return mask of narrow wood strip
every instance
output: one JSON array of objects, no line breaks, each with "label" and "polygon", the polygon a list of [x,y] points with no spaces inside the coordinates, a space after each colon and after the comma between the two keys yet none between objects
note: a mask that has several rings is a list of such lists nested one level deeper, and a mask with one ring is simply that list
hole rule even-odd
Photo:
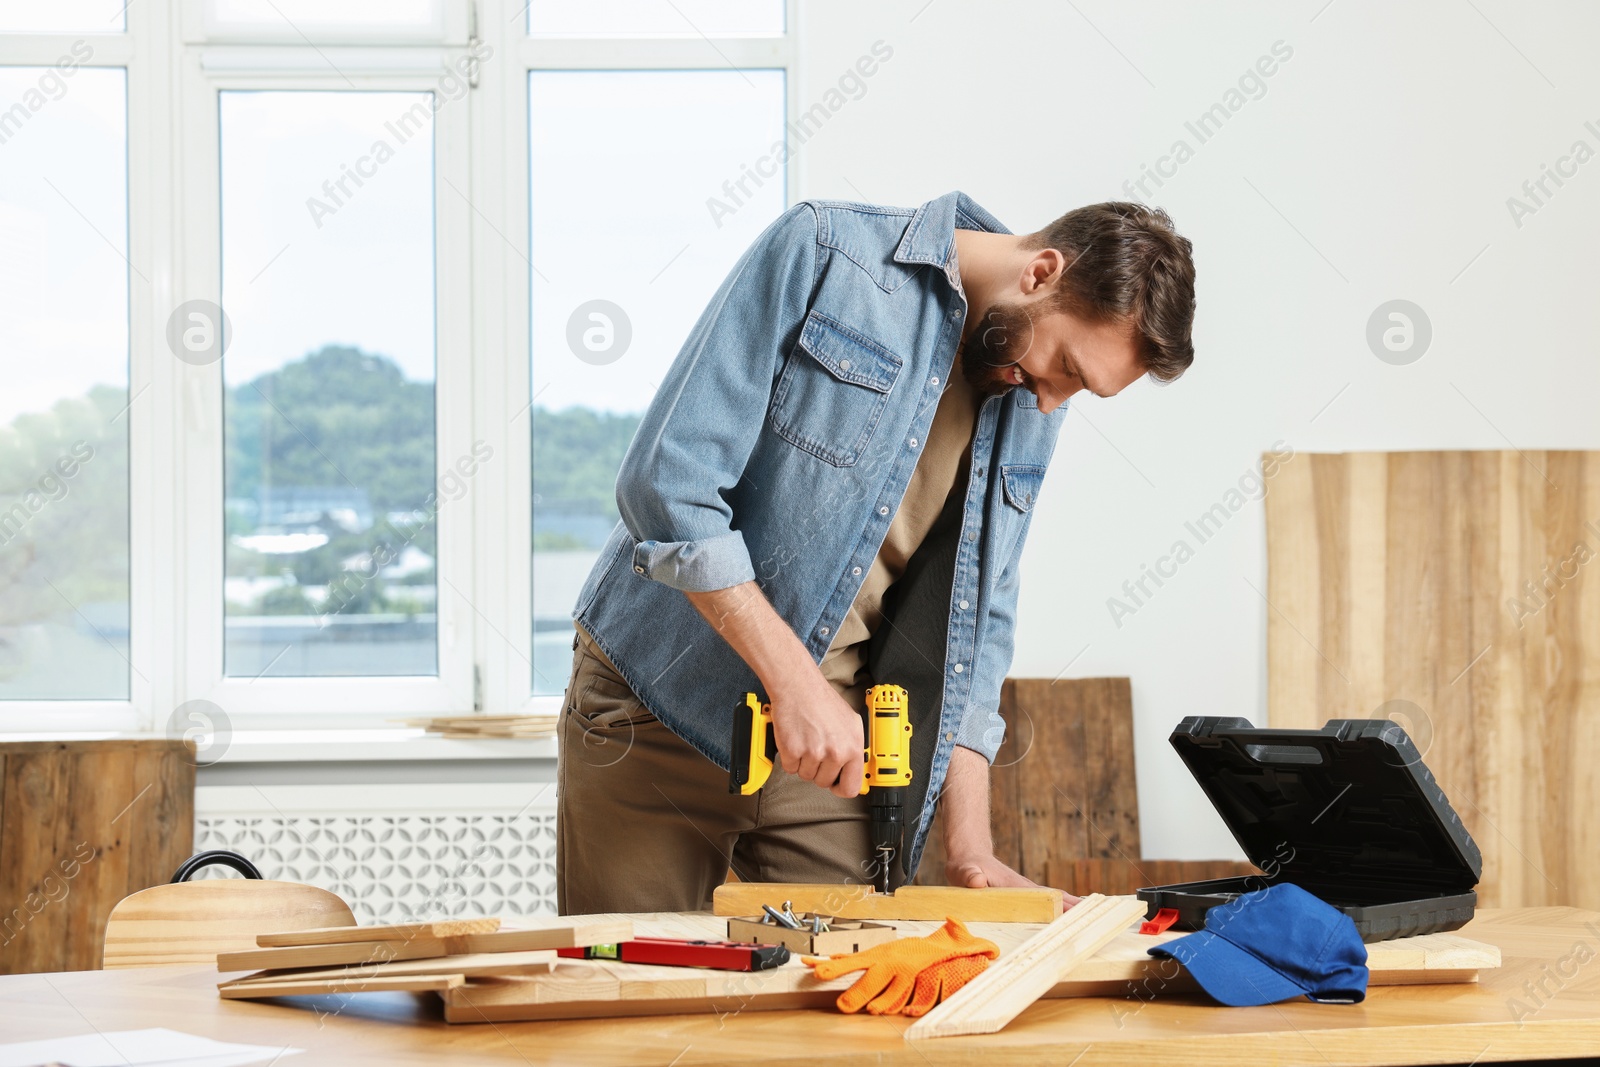
[{"label": "narrow wood strip", "polygon": [[502,922],[498,917],[480,918],[431,921],[377,926],[333,927],[261,934],[256,938],[260,947],[301,946],[425,938],[438,938],[495,932]]},{"label": "narrow wood strip", "polygon": [[245,985],[268,984],[297,979],[341,979],[353,981],[362,976],[374,977],[449,974],[476,976],[549,973],[557,957],[553,950],[543,951],[488,953],[375,963],[338,967],[264,971],[220,985]]},{"label": "narrow wood strip", "polygon": [[1145,904],[1133,898],[1095,895],[1089,896],[1045,927],[1011,954],[994,963],[970,983],[908,1028],[904,1035],[908,1040],[996,1032],[1051,989],[1063,974],[1099,950],[1145,914]]},{"label": "narrow wood strip", "polygon": [[217,954],[217,969],[222,972],[247,970],[282,969],[383,963],[398,960],[422,959],[447,955],[454,950],[444,940],[433,938],[419,938],[410,940],[371,941],[320,945],[259,948]]},{"label": "narrow wood strip", "polygon": [[462,986],[466,979],[460,974],[445,975],[391,976],[360,979],[300,979],[269,983],[242,984],[232,983],[218,987],[221,999],[244,999],[302,995],[316,995],[349,992],[408,991],[445,991]]}]

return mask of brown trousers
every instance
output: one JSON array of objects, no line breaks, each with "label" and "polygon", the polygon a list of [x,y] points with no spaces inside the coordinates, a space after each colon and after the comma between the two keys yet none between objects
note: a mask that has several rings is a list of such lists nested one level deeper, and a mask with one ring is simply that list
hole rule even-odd
[{"label": "brown trousers", "polygon": [[[867,797],[843,798],[775,767],[767,784],[754,796],[729,795],[728,774],[655,719],[581,628],[558,728],[557,903],[559,914],[705,910],[731,867],[740,880],[870,884],[873,872]],[[740,694],[718,692],[714,678],[706,680],[706,700],[732,706]],[[903,877],[896,865],[894,885]]]}]

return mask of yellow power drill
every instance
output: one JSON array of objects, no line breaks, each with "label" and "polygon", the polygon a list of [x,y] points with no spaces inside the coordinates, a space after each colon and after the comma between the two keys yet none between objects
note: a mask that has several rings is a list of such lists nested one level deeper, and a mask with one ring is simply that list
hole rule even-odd
[{"label": "yellow power drill", "polygon": [[[904,790],[912,778],[910,745],[912,733],[907,690],[897,685],[881,684],[868,689],[865,700],[867,717],[864,727],[864,772],[860,795],[871,795],[871,822],[879,891],[888,893],[892,865],[902,848],[904,825]],[[729,793],[748,795],[758,792],[766,782],[778,757],[770,704],[762,702],[756,693],[747,693],[735,710]]]}]

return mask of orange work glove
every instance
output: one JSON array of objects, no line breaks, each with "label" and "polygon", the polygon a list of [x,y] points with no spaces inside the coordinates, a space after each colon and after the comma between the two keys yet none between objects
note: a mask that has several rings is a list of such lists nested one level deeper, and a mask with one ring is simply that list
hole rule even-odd
[{"label": "orange work glove", "polygon": [[912,998],[902,1011],[907,1016],[922,1016],[939,1003],[947,999],[987,968],[989,962],[997,953],[983,953],[955,957],[925,969],[917,976]]},{"label": "orange work glove", "polygon": [[1000,952],[992,941],[972,935],[960,921],[948,917],[943,927],[926,937],[898,939],[860,952],[828,958],[803,957],[818,979],[829,980],[863,969],[865,974],[837,998],[837,1005],[842,1012],[855,1013],[864,1006],[871,1014],[893,1014],[902,1011],[910,1000],[919,974],[931,967],[957,957],[977,955],[995,959]]}]

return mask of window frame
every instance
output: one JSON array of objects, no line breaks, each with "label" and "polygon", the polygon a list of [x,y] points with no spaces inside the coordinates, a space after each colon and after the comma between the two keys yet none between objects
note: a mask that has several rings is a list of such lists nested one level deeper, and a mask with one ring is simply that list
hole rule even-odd
[{"label": "window frame", "polygon": [[[525,251],[530,237],[529,74],[535,71],[774,69],[784,71],[784,117],[787,128],[799,118],[797,101],[804,98],[798,70],[799,0],[787,0],[784,35],[738,38],[541,37],[527,34],[525,18],[517,23],[517,35],[510,41],[517,62],[496,72],[504,79],[514,75],[513,84],[500,84],[488,104],[499,113],[490,120],[509,156],[502,165],[503,190],[516,194],[506,197],[507,233],[517,234]],[[531,451],[528,438],[532,373],[530,287],[531,264],[522,256],[503,250],[497,267],[510,288],[499,324],[505,343],[485,358],[499,364],[485,367],[501,384],[498,407],[483,414],[504,422],[522,410],[516,421],[523,447],[506,449],[514,460],[506,465],[508,484],[500,499],[521,501],[509,513],[486,516],[485,528],[497,530],[496,542],[479,546],[487,565],[505,576],[506,587],[519,593],[508,600],[509,626],[505,634],[484,646],[490,706],[507,708],[509,714],[552,715],[560,712],[560,695],[534,695],[532,681],[531,518]],[[791,144],[784,173],[787,190],[799,189],[804,146]],[[522,10],[526,0],[484,0],[483,9]]]},{"label": "window frame", "polygon": [[[452,504],[438,509],[438,676],[231,677],[224,674],[223,382],[220,361],[201,368],[182,363],[179,374],[206,399],[186,429],[184,524],[191,547],[186,551],[186,698],[216,702],[235,723],[262,715],[285,727],[291,719],[317,723],[364,714],[464,714],[473,711],[471,607],[460,594],[471,591],[470,516]],[[191,52],[184,62],[185,186],[193,191],[184,248],[184,299],[205,298],[221,304],[220,95],[228,91],[433,91],[442,72],[342,68],[324,73],[252,64],[253,57],[205,50]],[[471,321],[467,299],[470,263],[470,207],[454,192],[468,183],[468,127],[466,109],[454,100],[434,112],[435,479],[471,448]],[[453,61],[464,49],[434,50],[442,61]]]},{"label": "window frame", "polygon": [[[798,67],[799,3],[788,0],[783,35],[745,38],[538,37],[526,33],[525,0],[443,0],[440,36],[325,34],[307,40],[209,39],[204,0],[162,0],[129,6],[125,32],[0,35],[0,64],[50,66],[78,40],[90,40],[95,54],[84,66],[125,68],[128,88],[128,257],[150,280],[129,279],[130,700],[123,701],[0,701],[0,731],[53,734],[98,731],[163,733],[177,707],[199,698],[220,704],[234,729],[328,729],[385,725],[388,717],[428,714],[554,714],[561,698],[532,695],[530,331],[528,76],[534,70],[782,69],[786,123],[795,121],[805,92]],[[493,450],[463,498],[439,509],[439,673],[437,677],[226,678],[223,674],[223,396],[220,364],[197,368],[172,357],[161,342],[166,317],[183,299],[221,299],[219,93],[227,89],[315,89],[434,90],[446,67],[480,44],[492,49],[472,90],[435,113],[436,474],[481,441]],[[792,143],[785,170],[786,189],[799,189],[805,148]]]},{"label": "window frame", "polygon": [[[148,718],[147,710],[159,698],[160,678],[151,624],[155,609],[150,562],[154,537],[153,478],[135,457],[152,450],[151,425],[133,418],[132,402],[140,386],[142,368],[148,364],[148,308],[141,299],[142,282],[128,270],[128,372],[130,408],[126,415],[129,451],[129,699],[0,700],[0,732],[31,733],[42,729],[57,733],[141,730]],[[160,137],[159,123],[149,121],[147,65],[139,60],[141,46],[147,45],[149,27],[140,25],[138,33],[131,19],[125,32],[0,33],[0,66],[46,67],[55,65],[78,41],[87,41],[94,51],[90,59],[78,63],[79,68],[123,69],[125,78],[127,231],[125,252],[133,264],[148,262],[153,219],[143,209],[148,197],[147,173],[152,161],[152,141]]]}]

